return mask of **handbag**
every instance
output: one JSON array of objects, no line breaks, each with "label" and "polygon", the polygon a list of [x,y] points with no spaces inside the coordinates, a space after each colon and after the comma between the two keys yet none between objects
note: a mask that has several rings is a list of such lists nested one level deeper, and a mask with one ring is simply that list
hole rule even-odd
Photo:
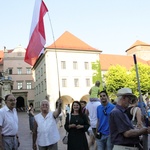
[{"label": "handbag", "polygon": [[[63,138],[62,140],[63,144],[68,144],[68,132],[66,132],[66,134]],[[71,115],[70,113],[69,116],[69,122],[70,124]]]},{"label": "handbag", "polygon": [[137,107],[133,107],[130,112],[130,113],[133,112],[133,116],[131,122],[134,128],[137,128],[137,120],[135,120],[136,113],[137,111]]},{"label": "handbag", "polygon": [[63,144],[68,144],[68,131],[62,140]]}]

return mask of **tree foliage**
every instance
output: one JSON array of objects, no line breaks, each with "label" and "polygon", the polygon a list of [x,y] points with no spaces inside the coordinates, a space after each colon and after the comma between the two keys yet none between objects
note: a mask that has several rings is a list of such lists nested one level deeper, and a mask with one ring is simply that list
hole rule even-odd
[{"label": "tree foliage", "polygon": [[[97,62],[93,62],[92,65],[92,70],[94,70],[92,81],[94,84],[96,81],[100,81],[100,83],[102,83],[101,69],[100,62],[101,61],[95,61]],[[100,85],[100,90],[104,89],[103,88],[103,85],[101,84]]]},{"label": "tree foliage", "polygon": [[115,95],[117,93],[118,89],[122,88],[123,87],[127,84],[125,83],[128,82],[128,77],[126,68],[119,66],[121,65],[117,65],[115,66],[111,66],[107,72],[104,76],[104,80],[106,84],[106,88],[108,93],[113,95],[113,94]]},{"label": "tree foliage", "polygon": [[[119,88],[127,87],[131,88],[134,94],[139,95],[138,84],[137,76],[135,66],[132,67],[129,71],[125,68],[121,66],[117,65],[115,66],[111,66],[108,70],[106,74],[104,75],[104,79],[106,83],[106,87],[109,94],[115,94]],[[148,65],[139,63],[137,66],[138,70],[140,89],[142,94],[143,95],[147,93],[150,93],[150,66]]]},{"label": "tree foliage", "polygon": [[[106,89],[109,94],[112,98],[114,98],[116,93],[117,93],[118,89],[125,87],[127,87],[131,88],[134,94],[138,96],[139,94],[139,90],[137,76],[136,69],[134,65],[130,70],[127,70],[126,68],[119,65],[115,65],[117,66],[111,66],[106,73],[105,75],[104,73],[104,77],[103,81],[105,82]],[[150,95],[150,66],[146,64],[138,63],[137,67],[138,71],[137,71],[138,73],[140,88],[142,95],[149,93]],[[93,83],[94,83],[98,80],[102,83],[101,71],[100,61],[97,61],[93,63],[92,64],[92,69],[94,70],[93,79]],[[101,84],[101,90],[104,88],[103,85],[104,84]]]},{"label": "tree foliage", "polygon": [[[143,95],[147,93],[150,93],[150,66],[148,65],[139,63],[137,69],[138,67],[138,71],[139,79],[140,89]],[[130,71],[130,80],[133,82],[130,82],[130,84],[133,88],[132,87],[133,92],[137,94],[138,92],[139,87],[138,89],[138,83],[136,71],[135,67],[132,67]]]}]

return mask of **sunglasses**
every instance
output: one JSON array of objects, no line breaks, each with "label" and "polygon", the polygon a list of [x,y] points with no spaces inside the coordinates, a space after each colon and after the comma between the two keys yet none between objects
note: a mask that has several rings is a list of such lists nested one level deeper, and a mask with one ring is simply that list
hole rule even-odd
[{"label": "sunglasses", "polygon": [[100,95],[100,97],[106,97],[106,95]]},{"label": "sunglasses", "polygon": [[133,96],[126,96],[129,100],[130,105],[131,104],[137,100],[137,98]]}]

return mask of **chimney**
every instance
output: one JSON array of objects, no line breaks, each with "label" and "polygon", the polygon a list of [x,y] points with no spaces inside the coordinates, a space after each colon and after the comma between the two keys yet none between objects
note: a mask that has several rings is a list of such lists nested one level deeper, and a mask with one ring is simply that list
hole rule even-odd
[{"label": "chimney", "polygon": [[7,53],[8,51],[6,48],[6,46],[4,46],[4,53]]}]

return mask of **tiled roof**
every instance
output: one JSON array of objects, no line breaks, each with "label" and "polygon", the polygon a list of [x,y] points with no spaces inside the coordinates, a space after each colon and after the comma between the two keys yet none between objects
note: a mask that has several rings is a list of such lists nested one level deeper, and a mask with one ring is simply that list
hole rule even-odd
[{"label": "tiled roof", "polygon": [[[108,70],[110,66],[114,65],[118,65],[117,64],[126,68],[129,70],[134,64],[134,60],[132,56],[117,55],[105,54],[100,54],[100,57],[101,69],[104,71]],[[148,64],[149,66],[149,62],[146,61],[139,58],[137,58],[137,63],[139,62],[144,64]]]},{"label": "tiled roof", "polygon": [[3,64],[4,53],[3,50],[0,50],[0,64]]},{"label": "tiled roof", "polygon": [[101,52],[101,51],[90,46],[75,36],[67,31],[65,32],[51,45],[45,48],[58,49],[74,50],[78,50],[91,51],[97,51]]},{"label": "tiled roof", "polygon": [[131,46],[129,46],[131,47],[127,49],[126,52],[131,49],[137,46],[150,46],[150,44],[148,44],[139,40],[138,40]]}]

